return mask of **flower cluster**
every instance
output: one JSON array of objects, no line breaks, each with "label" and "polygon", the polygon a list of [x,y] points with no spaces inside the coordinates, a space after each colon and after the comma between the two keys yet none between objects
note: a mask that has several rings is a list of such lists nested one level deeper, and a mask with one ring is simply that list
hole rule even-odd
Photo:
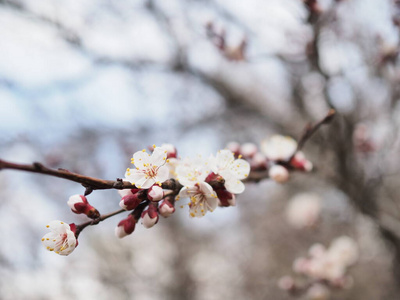
[{"label": "flower cluster", "polygon": [[175,202],[181,199],[188,199],[189,213],[190,217],[202,217],[208,212],[214,211],[218,205],[223,206],[235,206],[235,195],[243,192],[245,187],[241,180],[246,178],[251,170],[248,162],[242,159],[235,159],[234,153],[229,150],[220,150],[216,155],[205,158],[198,156],[194,158],[178,159],[176,149],[171,145],[163,145],[159,147],[154,146],[151,154],[143,150],[135,153],[131,161],[136,167],[132,169],[127,169],[124,179],[135,185],[137,189],[121,190],[120,206],[127,211],[132,211],[130,215],[119,223],[115,231],[117,236],[121,238],[133,232],[136,224],[140,218],[142,225],[146,228],[150,228],[157,224],[160,216],[167,217],[175,212]]},{"label": "flower cluster", "polygon": [[[73,224],[67,225],[60,221],[52,221],[49,226],[51,233],[45,236],[43,242],[48,250],[64,255],[68,255],[75,249],[79,232],[89,225],[95,225],[107,218],[124,211],[129,211],[129,215],[124,219],[120,221],[115,229],[116,236],[122,238],[134,232],[136,224],[140,219],[144,228],[150,228],[157,224],[161,216],[167,218],[175,212],[175,202],[181,199],[186,199],[190,217],[203,217],[209,212],[213,212],[218,206],[227,207],[236,205],[236,195],[242,193],[246,188],[242,181],[248,178],[251,171],[268,172],[270,178],[278,182],[284,182],[289,178],[289,170],[311,171],[312,165],[297,148],[297,143],[291,138],[279,136],[273,136],[261,145],[261,153],[255,144],[249,143],[244,144],[230,143],[227,148],[207,157],[197,156],[193,158],[180,159],[174,146],[170,144],[164,144],[159,147],[154,145],[148,151],[144,149],[133,154],[131,161],[133,167],[126,169],[124,180],[118,182],[126,186],[128,182],[131,188],[119,190],[121,198],[119,202],[121,210],[107,215],[100,215],[99,211],[90,204],[84,195],[74,195],[70,197],[67,204],[75,214],[84,214],[92,220],[77,226]],[[56,226],[52,224],[61,224],[64,226]]]},{"label": "flower cluster", "polygon": [[289,171],[294,170],[309,172],[312,170],[313,166],[311,162],[307,160],[303,152],[298,150],[298,145],[296,141],[290,137],[279,135],[274,135],[269,138],[262,141],[260,151],[255,144],[251,143],[240,144],[236,142],[232,142],[228,143],[227,148],[233,152],[236,157],[242,157],[250,163],[251,169],[253,171],[267,171],[270,178],[279,183],[287,182],[290,176]]},{"label": "flower cluster", "polygon": [[282,290],[293,291],[303,289],[307,289],[307,294],[309,299],[329,299],[329,287],[342,288],[349,288],[352,284],[353,280],[347,273],[348,268],[354,264],[359,259],[359,253],[357,243],[351,238],[347,236],[342,236],[333,240],[329,248],[325,248],[322,244],[315,244],[310,247],[308,257],[300,257],[295,260],[293,264],[293,271],[308,280],[308,284],[302,288],[295,280],[292,276],[284,276],[279,280],[278,285]]}]

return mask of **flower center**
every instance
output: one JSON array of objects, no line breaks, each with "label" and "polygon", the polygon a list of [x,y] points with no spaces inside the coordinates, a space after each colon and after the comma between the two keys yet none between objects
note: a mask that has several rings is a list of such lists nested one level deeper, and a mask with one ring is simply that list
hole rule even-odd
[{"label": "flower center", "polygon": [[145,170],[145,173],[147,176],[152,178],[156,176],[157,174],[158,167],[156,166],[149,165],[151,166],[149,167]]}]

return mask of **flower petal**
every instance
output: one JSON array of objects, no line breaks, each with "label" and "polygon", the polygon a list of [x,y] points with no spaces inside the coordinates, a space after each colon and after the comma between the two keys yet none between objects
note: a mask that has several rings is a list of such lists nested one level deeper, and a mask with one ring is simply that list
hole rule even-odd
[{"label": "flower petal", "polygon": [[167,150],[160,147],[156,147],[153,152],[151,156],[150,160],[153,165],[158,167],[163,165],[165,162],[167,158]]},{"label": "flower petal", "polygon": [[165,181],[169,178],[169,168],[166,166],[162,166],[158,168],[157,173],[157,174],[154,179],[155,182],[163,183]]},{"label": "flower petal", "polygon": [[[130,172],[126,172],[125,177],[126,180],[137,186],[140,185],[142,185],[145,179],[145,174],[141,171],[134,169],[136,170],[131,170]],[[129,173],[131,175],[126,175]]]},{"label": "flower petal", "polygon": [[229,150],[226,149],[218,151],[218,152],[216,156],[216,164],[218,169],[224,169],[228,167],[235,160],[234,155],[230,150]]},{"label": "flower petal", "polygon": [[250,171],[250,164],[245,160],[241,159],[237,159],[230,165],[229,169],[235,176],[238,179],[243,179],[247,177]]},{"label": "flower petal", "polygon": [[242,193],[245,189],[245,185],[239,180],[233,177],[225,178],[224,176],[225,182],[225,187],[229,192],[234,194],[238,194]]},{"label": "flower petal", "polygon": [[151,163],[150,156],[147,152],[143,151],[137,151],[133,156],[133,160],[135,167],[139,168],[141,170],[146,169],[146,166]]}]

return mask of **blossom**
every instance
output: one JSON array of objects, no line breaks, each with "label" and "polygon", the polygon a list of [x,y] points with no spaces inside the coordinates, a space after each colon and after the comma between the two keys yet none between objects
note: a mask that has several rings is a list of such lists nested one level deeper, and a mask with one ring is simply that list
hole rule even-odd
[{"label": "blossom", "polygon": [[242,159],[235,159],[234,154],[229,150],[219,150],[215,158],[214,156],[211,160],[211,169],[215,174],[219,174],[225,181],[224,185],[227,190],[232,193],[238,194],[243,192],[245,188],[244,184],[240,181],[248,176],[250,170],[250,166],[248,162]]},{"label": "blossom", "polygon": [[137,188],[144,189],[150,188],[153,184],[157,184],[161,185],[161,183],[168,179],[169,173],[169,169],[165,165],[167,157],[167,150],[160,147],[154,147],[154,151],[151,155],[147,153],[144,149],[135,153],[130,161],[137,167],[134,169],[127,169],[125,176],[126,180],[137,186]]},{"label": "blossom", "polygon": [[351,238],[347,236],[342,236],[335,239],[332,243],[329,249],[329,253],[328,254],[332,260],[340,264],[347,266],[354,264],[358,259],[359,255],[358,248],[356,242]]},{"label": "blossom", "polygon": [[190,199],[189,205],[190,209],[190,217],[201,217],[205,215],[209,210],[210,212],[214,211],[218,204],[218,199],[216,194],[212,188],[208,183],[204,182],[200,182],[191,187],[183,187],[179,193],[179,197],[186,198]]},{"label": "blossom", "polygon": [[120,221],[115,229],[115,234],[118,238],[122,238],[130,234],[134,231],[136,223],[136,221],[132,214],[131,213],[128,217]]},{"label": "blossom", "polygon": [[187,186],[192,187],[198,183],[204,181],[210,172],[210,167],[208,162],[200,156],[193,159],[187,158],[182,161],[176,168],[177,179],[183,186]]},{"label": "blossom", "polygon": [[295,152],[297,148],[297,142],[293,138],[286,136],[278,135],[274,135],[266,140],[262,141],[261,145],[261,149],[268,159],[274,161],[285,161],[289,159]]},{"label": "blossom", "polygon": [[64,255],[64,256],[68,255],[73,252],[78,244],[77,240],[75,236],[76,226],[74,223],[69,225],[59,220],[55,220],[50,222],[46,227],[50,229],[50,232],[43,236],[42,241],[43,245],[45,246],[47,250],[52,251],[60,255]]},{"label": "blossom", "polygon": [[320,215],[321,209],[320,199],[318,195],[310,193],[301,193],[293,197],[289,202],[286,209],[286,217],[289,223],[296,228],[300,229],[313,226],[318,220]]}]

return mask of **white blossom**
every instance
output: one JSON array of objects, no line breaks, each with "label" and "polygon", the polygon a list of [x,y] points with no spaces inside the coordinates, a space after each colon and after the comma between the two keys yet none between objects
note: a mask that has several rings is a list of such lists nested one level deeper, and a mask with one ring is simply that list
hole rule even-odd
[{"label": "white blossom", "polygon": [[278,161],[280,160],[285,161],[289,159],[295,152],[297,148],[297,142],[292,138],[287,136],[277,135],[273,135],[273,136],[261,142],[261,149],[268,159],[274,161]]},{"label": "white blossom", "polygon": [[210,172],[210,168],[209,163],[205,159],[198,155],[195,159],[186,158],[182,161],[179,164],[176,168],[176,172],[178,181],[184,186],[191,187],[195,186],[198,183],[204,181]]},{"label": "white blossom", "polygon": [[[75,233],[71,230],[71,226],[59,220],[54,220],[56,221],[51,221],[46,227],[52,231],[43,236],[42,241],[43,245],[45,246],[47,250],[52,251],[60,255],[66,256],[73,252],[77,245],[77,240],[75,236]],[[74,226],[74,224],[70,224]]]},{"label": "white blossom", "polygon": [[296,228],[300,229],[310,227],[314,225],[318,221],[320,214],[321,209],[320,200],[319,196],[315,194],[309,193],[302,193],[294,196],[289,202],[286,209],[286,217],[289,223]]},{"label": "white blossom", "polygon": [[147,189],[145,188],[150,188],[153,184],[157,184],[161,185],[161,183],[168,179],[169,173],[169,169],[165,165],[167,157],[167,150],[160,147],[155,147],[153,152],[150,156],[144,149],[135,153],[130,161],[135,165],[136,169],[130,169],[128,168],[125,174],[125,179],[133,184],[138,188]]},{"label": "white blossom", "polygon": [[205,182],[200,182],[195,185],[191,187],[186,187],[182,188],[179,194],[179,198],[189,198],[190,200],[189,204],[190,210],[190,217],[201,217],[205,215],[209,210],[210,212],[214,211],[218,204],[218,200],[217,196],[215,192],[209,184]]},{"label": "white blossom", "polygon": [[351,238],[347,236],[342,236],[335,239],[332,243],[329,249],[329,255],[333,261],[346,266],[349,266],[353,264],[358,260],[359,254],[358,247],[355,241]]},{"label": "white blossom", "polygon": [[223,177],[225,181],[225,187],[228,191],[232,193],[239,194],[244,191],[245,187],[241,180],[246,178],[250,171],[250,166],[248,162],[242,159],[235,159],[234,154],[229,150],[220,150],[215,157],[210,158],[211,165],[211,169],[214,173],[219,175]]}]

